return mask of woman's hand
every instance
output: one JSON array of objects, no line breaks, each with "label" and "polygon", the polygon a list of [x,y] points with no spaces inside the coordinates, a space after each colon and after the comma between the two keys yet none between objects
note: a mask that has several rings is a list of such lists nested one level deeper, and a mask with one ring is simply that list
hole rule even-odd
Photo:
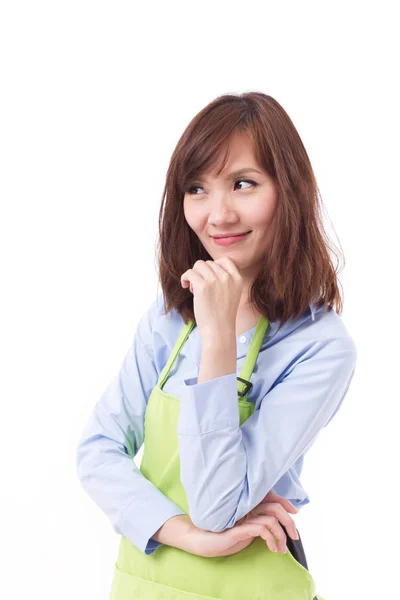
[{"label": "woman's hand", "polygon": [[263,537],[271,551],[277,551],[274,537],[278,540],[279,551],[284,553],[286,546],[286,534],[280,524],[281,523],[285,526],[290,536],[294,539],[298,539],[295,523],[288,513],[298,513],[297,509],[286,499],[271,490],[261,502],[247,515],[238,521],[233,527],[220,532],[212,532],[200,529],[194,526],[188,530],[186,538],[183,542],[182,548],[191,553],[206,557],[225,556],[234,554],[251,544],[255,537]]},{"label": "woman's hand", "polygon": [[193,307],[200,336],[209,332],[214,335],[224,328],[236,331],[236,317],[243,287],[243,279],[234,261],[228,257],[223,257],[215,261],[206,261],[200,260],[196,261],[192,269],[187,270],[181,277],[181,287],[189,287],[194,296]]},{"label": "woman's hand", "polygon": [[[274,535],[278,540],[279,549],[282,553],[286,546],[286,534],[280,523],[284,526],[292,539],[297,540],[299,538],[294,520],[289,515],[289,513],[296,514],[298,511],[289,500],[279,495],[271,490],[259,504],[251,511],[236,523],[235,526],[245,523],[255,523],[265,522]],[[269,548],[274,551],[275,543],[272,539],[272,546],[268,543]]]}]

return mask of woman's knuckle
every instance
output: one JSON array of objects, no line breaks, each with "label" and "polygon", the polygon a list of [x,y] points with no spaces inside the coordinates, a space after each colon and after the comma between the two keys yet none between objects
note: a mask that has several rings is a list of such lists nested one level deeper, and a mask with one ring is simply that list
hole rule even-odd
[{"label": "woman's knuckle", "polygon": [[287,536],[283,530],[281,529],[280,533],[279,538],[281,541],[286,543],[287,537]]}]

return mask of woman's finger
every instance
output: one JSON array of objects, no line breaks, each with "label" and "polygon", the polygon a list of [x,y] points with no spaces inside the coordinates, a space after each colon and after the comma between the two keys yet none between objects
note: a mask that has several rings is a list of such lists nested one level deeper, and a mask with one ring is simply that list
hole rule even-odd
[{"label": "woman's finger", "polygon": [[297,531],[296,525],[293,519],[286,511],[281,504],[276,502],[266,503],[259,505],[254,508],[252,512],[257,515],[267,515],[276,517],[281,524],[284,525],[287,531],[291,538],[295,540],[299,539]]},{"label": "woman's finger", "polygon": [[285,510],[279,503],[271,502],[273,503],[267,503],[260,506],[260,505],[253,509],[254,513],[258,515],[267,515],[276,517],[281,524],[285,526],[288,534],[293,540],[299,539],[298,536],[296,525],[293,519]]},{"label": "woman's finger", "polygon": [[230,257],[226,256],[214,261],[212,262],[214,262],[219,266],[225,270],[231,275],[233,279],[237,281],[241,281],[242,278],[236,264]]},{"label": "woman's finger", "polygon": [[181,277],[181,284],[183,288],[189,287],[191,283],[194,291],[194,288],[195,290],[197,286],[201,286],[204,282],[204,278],[197,272],[192,269],[188,269]]},{"label": "woman's finger", "polygon": [[223,266],[219,264],[215,261],[207,260],[206,263],[209,267],[215,273],[218,278],[223,280],[228,278],[231,275],[229,271]]},{"label": "woman's finger", "polygon": [[[213,261],[207,261],[197,260],[194,265],[192,269],[188,269],[181,277],[181,283],[182,287],[191,287],[191,292],[193,293],[196,287],[196,282],[199,286],[199,283],[203,284],[206,282],[210,282],[217,277],[219,280],[217,269],[212,267],[209,263]],[[226,275],[226,273],[222,268],[222,272]]]},{"label": "woman's finger", "polygon": [[300,511],[287,499],[279,496],[277,500],[272,500],[272,502],[279,502],[287,512],[289,512],[293,514],[296,514]]},{"label": "woman's finger", "polygon": [[226,532],[230,532],[234,541],[235,542],[251,537],[261,537],[265,540],[268,547],[272,552],[277,552],[277,547],[275,541],[274,536],[265,524],[260,522],[250,522],[246,521],[240,525],[236,525],[232,528],[224,531]]},{"label": "woman's finger", "polygon": [[259,516],[249,517],[249,518],[244,525],[245,526],[249,524],[256,524],[263,525],[269,533],[273,535],[277,539],[278,543],[278,547],[280,552],[285,553],[287,538],[286,534],[284,530],[276,517],[267,515],[257,515]]},{"label": "woman's finger", "polygon": [[267,493],[263,500],[262,499],[261,503],[278,502],[284,507],[286,511],[293,514],[297,514],[300,510],[294,506],[288,499],[282,496],[271,490],[271,491]]}]

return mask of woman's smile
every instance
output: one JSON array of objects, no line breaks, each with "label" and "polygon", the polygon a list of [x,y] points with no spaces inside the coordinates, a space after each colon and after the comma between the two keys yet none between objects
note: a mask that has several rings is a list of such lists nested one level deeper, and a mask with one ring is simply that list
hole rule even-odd
[{"label": "woman's smile", "polygon": [[247,232],[247,233],[237,236],[232,236],[228,237],[218,238],[213,237],[214,242],[218,245],[223,246],[227,246],[242,241],[249,236],[251,232]]}]

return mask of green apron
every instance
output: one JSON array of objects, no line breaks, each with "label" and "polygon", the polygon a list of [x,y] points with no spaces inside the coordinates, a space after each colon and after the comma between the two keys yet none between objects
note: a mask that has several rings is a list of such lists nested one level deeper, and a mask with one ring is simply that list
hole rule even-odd
[{"label": "green apron", "polygon": [[[315,595],[315,583],[310,573],[293,556],[288,549],[286,554],[272,552],[261,537],[256,537],[250,545],[233,555],[220,557],[202,557],[168,545],[161,545],[152,555],[146,555],[129,541],[125,536],[121,536],[118,557],[115,565],[110,600],[312,600]],[[179,398],[164,392],[162,388],[181,349],[195,325],[192,319],[184,327],[149,399],[145,415],[144,430],[144,450],[139,471],[189,516],[189,511],[186,493],[180,479],[180,462],[177,426],[180,410]],[[253,335],[239,378],[250,381],[268,322],[262,314]],[[240,426],[251,416],[254,410],[254,403],[247,401],[248,386],[238,380]]]}]

